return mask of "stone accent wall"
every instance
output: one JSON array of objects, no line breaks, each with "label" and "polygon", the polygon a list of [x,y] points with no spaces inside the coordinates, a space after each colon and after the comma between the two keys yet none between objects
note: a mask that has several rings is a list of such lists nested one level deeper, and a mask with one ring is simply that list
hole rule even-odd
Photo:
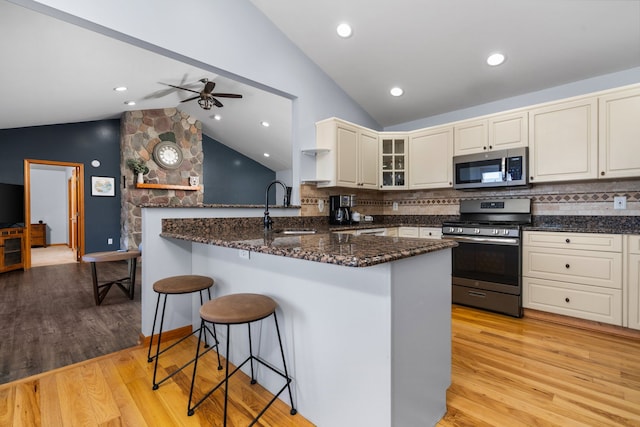
[{"label": "stone accent wall", "polygon": [[[195,206],[203,203],[204,190],[202,186],[203,178],[203,167],[202,132],[201,123],[194,118],[174,108],[124,112],[121,121],[121,175],[123,180],[121,184],[121,248],[136,249],[141,243],[141,204],[148,204],[183,206]],[[145,175],[145,183],[189,185],[189,177],[198,177],[201,185],[200,190],[193,191],[158,189],[136,189],[136,174],[125,164],[129,158],[145,160],[150,172]],[[178,169],[168,170],[160,168],[153,160],[153,151],[156,144],[164,140],[175,141],[182,151],[184,161]]]},{"label": "stone accent wall", "polygon": [[[300,196],[303,216],[329,215],[328,199],[331,194],[357,194],[358,204],[355,210],[363,214],[375,215],[458,215],[459,205],[461,199],[496,198],[518,198],[527,197],[532,199],[533,215],[624,216],[640,216],[640,178],[626,180],[537,184],[527,188],[489,191],[485,190],[461,191],[451,189],[402,191],[383,191],[342,188],[318,188],[314,185],[301,185]],[[627,210],[613,210],[613,200],[614,196],[627,196]],[[324,213],[319,211],[318,203],[321,199],[325,205]],[[398,210],[393,210],[393,202],[397,203]]]}]

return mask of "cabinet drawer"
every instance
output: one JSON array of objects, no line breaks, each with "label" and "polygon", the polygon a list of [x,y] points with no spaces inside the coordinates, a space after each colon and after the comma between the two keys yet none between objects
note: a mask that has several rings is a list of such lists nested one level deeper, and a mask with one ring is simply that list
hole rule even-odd
[{"label": "cabinet drawer", "polygon": [[523,278],[523,307],[530,308],[580,318],[622,326],[622,290],[601,288],[569,283],[560,283],[547,280],[534,278]]},{"label": "cabinet drawer", "polygon": [[583,284],[583,285],[600,286],[615,289],[622,289],[622,253],[584,251],[565,249],[526,247],[523,250],[523,276]]},{"label": "cabinet drawer", "polygon": [[417,227],[399,227],[398,230],[398,236],[401,237],[419,237],[419,228]]},{"label": "cabinet drawer", "polygon": [[437,239],[441,239],[442,234],[442,230],[441,228],[433,227],[420,227],[419,230],[419,237],[424,238]]},{"label": "cabinet drawer", "polygon": [[576,233],[554,232],[545,232],[525,231],[523,234],[524,241],[523,245],[528,246],[590,250],[617,252],[622,252],[622,235],[601,234],[593,233]]},{"label": "cabinet drawer", "polygon": [[628,238],[628,252],[631,254],[640,254],[640,235],[629,235]]}]

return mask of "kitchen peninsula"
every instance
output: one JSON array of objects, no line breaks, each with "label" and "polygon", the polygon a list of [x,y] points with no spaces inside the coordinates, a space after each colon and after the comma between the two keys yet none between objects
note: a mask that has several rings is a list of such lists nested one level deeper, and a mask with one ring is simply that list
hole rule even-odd
[{"label": "kitchen peninsula", "polygon": [[[455,244],[448,241],[337,234],[325,229],[309,235],[288,235],[275,231],[265,233],[260,226],[262,211],[257,209],[143,208],[142,314],[144,335],[150,334],[153,312],[153,282],[167,276],[181,274],[209,275],[215,279],[215,296],[241,292],[262,293],[273,297],[280,303],[278,312],[289,370],[293,377],[294,397],[299,412],[315,424],[337,426],[363,425],[372,426],[435,425],[446,411],[446,390],[450,383],[451,355],[451,325],[450,250]],[[199,300],[187,294],[168,308],[170,329],[199,324]],[[277,364],[276,347],[271,339],[273,325],[266,322],[264,336],[259,346],[262,357]],[[247,331],[236,328],[230,361],[245,355],[245,341],[239,337]],[[257,380],[272,392],[281,386],[281,380],[263,369]],[[283,217],[297,215],[297,209],[270,209],[277,229],[287,222]],[[231,230],[228,222],[237,224]]]}]

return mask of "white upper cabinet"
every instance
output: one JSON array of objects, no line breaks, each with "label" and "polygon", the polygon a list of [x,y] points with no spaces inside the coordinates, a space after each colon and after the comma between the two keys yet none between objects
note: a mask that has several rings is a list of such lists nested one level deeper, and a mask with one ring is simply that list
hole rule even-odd
[{"label": "white upper cabinet", "polygon": [[453,126],[442,126],[414,132],[410,133],[409,140],[409,189],[417,189],[448,188],[452,186]]},{"label": "white upper cabinet", "polygon": [[634,177],[640,176],[640,90],[639,88],[612,93],[599,98],[599,178],[611,178]]},{"label": "white upper cabinet", "polygon": [[528,144],[528,123],[527,119],[528,115],[526,111],[511,113],[501,114],[481,119],[471,120],[458,123],[454,126],[454,155],[472,154],[487,151],[497,150],[520,147],[526,147]]},{"label": "white upper cabinet", "polygon": [[598,160],[597,101],[597,97],[590,97],[566,102],[556,103],[529,111],[529,160],[530,182],[534,184],[544,182],[595,179],[597,175]]},{"label": "white upper cabinet", "polygon": [[488,124],[486,119],[461,122],[461,123],[454,125],[454,143],[455,149],[454,154],[456,155],[471,154],[486,151],[488,150]]},{"label": "white upper cabinet", "polygon": [[332,118],[316,123],[316,129],[317,149],[329,149],[328,153],[317,156],[316,165],[317,175],[327,181],[318,184],[319,187],[342,187],[378,189],[378,140],[377,133],[364,128],[338,119]]},{"label": "white upper cabinet", "polygon": [[382,133],[379,134],[380,142],[381,167],[380,174],[380,189],[407,189],[407,137],[406,133],[397,135]]}]

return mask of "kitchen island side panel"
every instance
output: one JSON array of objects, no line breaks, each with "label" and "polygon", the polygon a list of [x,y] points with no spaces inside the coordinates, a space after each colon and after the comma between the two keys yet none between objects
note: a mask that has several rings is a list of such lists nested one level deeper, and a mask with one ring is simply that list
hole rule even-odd
[{"label": "kitchen island side panel", "polygon": [[[242,292],[260,293],[273,297],[279,304],[277,313],[283,337],[289,372],[293,376],[294,397],[298,411],[315,424],[322,426],[391,426],[391,405],[389,391],[391,387],[390,310],[390,263],[364,268],[353,268],[252,252],[249,259],[239,258],[239,250],[198,243],[193,243],[193,273],[208,275],[215,279],[214,292],[216,296]],[[267,319],[254,329],[260,336],[260,356],[281,368],[273,322]],[[229,360],[236,363],[248,352],[246,328],[231,329],[232,341]],[[282,384],[282,380],[264,369],[259,373],[258,382],[274,393]],[[224,327],[216,330],[222,340],[226,339]],[[286,393],[280,396],[284,402],[290,403]],[[199,318],[195,312],[194,325],[199,324]]]},{"label": "kitchen island side panel", "polygon": [[451,249],[434,252],[425,256],[408,258],[391,263],[392,269],[392,325],[391,329],[392,349],[392,426],[434,426],[446,412],[446,393],[451,381]]}]

